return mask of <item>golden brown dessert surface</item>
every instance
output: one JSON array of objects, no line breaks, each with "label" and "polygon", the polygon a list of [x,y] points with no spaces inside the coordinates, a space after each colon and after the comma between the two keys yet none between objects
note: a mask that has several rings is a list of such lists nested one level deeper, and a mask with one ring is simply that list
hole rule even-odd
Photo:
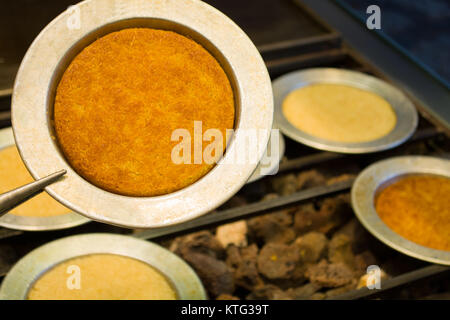
[{"label": "golden brown dessert surface", "polygon": [[[211,128],[218,128],[226,138],[226,129],[232,129],[234,124],[234,101],[232,89],[226,74],[212,55],[196,42],[174,32],[143,28],[123,30],[106,35],[85,48],[71,63],[65,72],[58,86],[54,106],[54,120],[57,139],[66,157],[74,169],[87,180],[108,191],[131,196],[150,196],[166,194],[183,188],[193,183],[210,171],[214,164],[175,164],[171,158],[172,150],[180,141],[171,141],[173,130],[181,128],[188,129],[193,141],[194,133],[194,121],[202,121],[203,132]],[[208,145],[203,142],[203,149]]]},{"label": "golden brown dessert surface", "polygon": [[382,190],[377,197],[375,203],[376,210],[381,219],[394,231],[405,238],[418,244],[431,248],[450,251],[450,179],[444,177],[427,175],[412,176],[402,177]]},{"label": "golden brown dessert surface", "polygon": [[298,129],[311,135],[330,141],[349,143],[354,143],[372,141],[387,135],[396,125],[396,116],[390,104],[383,98],[371,92],[350,86],[338,84],[322,84],[310,85],[293,91],[283,100],[283,114],[290,123]]},{"label": "golden brown dessert surface", "polygon": [[[27,170],[21,159],[18,151],[15,146],[10,146],[0,151],[0,193],[6,192],[34,181],[34,180]],[[8,212],[8,214],[30,217],[46,217],[62,215],[70,212],[70,210],[59,203],[48,195],[47,193],[43,192]]]},{"label": "golden brown dessert surface", "polygon": [[138,260],[118,255],[106,254],[95,254],[68,260],[54,267],[42,275],[31,288],[27,298],[31,300],[173,300],[177,298],[175,292],[170,284],[162,274],[147,264]]}]

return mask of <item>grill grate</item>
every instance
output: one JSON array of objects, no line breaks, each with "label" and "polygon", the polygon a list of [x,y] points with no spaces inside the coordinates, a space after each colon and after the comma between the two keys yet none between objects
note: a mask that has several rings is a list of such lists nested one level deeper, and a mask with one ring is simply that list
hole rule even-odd
[{"label": "grill grate", "polygon": [[[177,226],[152,230],[127,230],[92,222],[86,225],[67,230],[33,233],[10,230],[0,227],[0,277],[4,276],[14,263],[29,251],[46,242],[69,235],[90,232],[112,232],[132,235],[142,239],[163,241],[179,235],[216,226],[233,221],[247,218],[317,200],[348,192],[353,182],[353,178],[334,184],[304,189],[293,194],[263,201],[261,197],[268,192],[264,186],[283,175],[293,172],[298,173],[305,169],[314,167],[320,171],[325,166],[346,161],[346,167],[357,168],[342,172],[351,176],[356,174],[367,165],[380,159],[408,153],[410,148],[419,145],[425,145],[425,154],[448,157],[450,149],[450,136],[448,131],[435,119],[413,98],[420,115],[419,128],[412,138],[404,145],[391,150],[369,155],[345,155],[314,150],[287,139],[286,144],[286,160],[281,163],[279,172],[274,176],[268,176],[243,188],[237,195],[253,201],[248,204],[227,208],[227,204],[215,212]],[[303,68],[318,67],[329,67],[346,68],[367,73],[389,81],[383,74],[346,45],[339,34],[317,20],[319,27],[313,30],[326,30],[321,33],[298,39],[289,39],[273,43],[262,43],[258,47],[266,63],[271,77],[275,78],[287,72]],[[386,291],[407,285],[415,281],[448,272],[450,268],[446,267],[419,263],[419,268],[390,278],[382,283],[383,290],[373,290],[363,289],[350,291],[334,298],[343,299],[357,299],[383,296]],[[10,126],[10,97],[1,97],[0,102],[0,127]],[[310,14],[303,8],[302,15]]]}]

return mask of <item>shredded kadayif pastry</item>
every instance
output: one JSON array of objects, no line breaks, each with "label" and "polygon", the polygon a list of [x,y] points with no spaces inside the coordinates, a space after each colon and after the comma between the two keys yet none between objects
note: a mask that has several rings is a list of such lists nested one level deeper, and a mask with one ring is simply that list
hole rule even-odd
[{"label": "shredded kadayif pastry", "polygon": [[404,176],[383,189],[376,198],[375,204],[376,210],[381,219],[394,231],[405,238],[418,244],[431,248],[450,251],[450,179],[445,177],[429,175]]},{"label": "shredded kadayif pastry", "polygon": [[[144,28],[133,28],[111,33],[95,41],[76,56],[65,71],[57,88],[54,107],[54,122],[57,139],[69,163],[84,178],[101,188],[116,193],[131,196],[151,196],[167,194],[183,188],[195,182],[211,170],[214,165],[203,162],[199,164],[179,164],[172,162],[171,151],[180,141],[171,141],[173,130],[183,128],[188,129],[192,140],[192,160],[194,156],[194,121],[201,121],[203,132],[211,128],[219,129],[225,141],[226,129],[233,129],[235,112],[233,92],[228,77],[216,59],[205,49],[194,41],[174,32]],[[222,154],[227,145],[224,140]],[[204,150],[208,143],[203,143]]]}]

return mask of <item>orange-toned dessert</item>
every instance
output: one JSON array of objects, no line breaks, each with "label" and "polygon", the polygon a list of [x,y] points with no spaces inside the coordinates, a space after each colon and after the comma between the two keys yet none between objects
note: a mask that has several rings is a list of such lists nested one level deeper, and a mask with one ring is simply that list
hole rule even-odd
[{"label": "orange-toned dessert", "polygon": [[[76,56],[64,73],[57,89],[54,107],[54,122],[57,139],[69,163],[84,178],[101,188],[116,193],[131,196],[154,196],[170,193],[192,184],[211,170],[214,164],[175,164],[171,158],[172,149],[181,141],[171,141],[173,130],[181,128],[188,129],[193,141],[194,133],[194,121],[202,121],[203,132],[211,128],[218,128],[226,138],[226,129],[233,129],[235,112],[233,92],[228,78],[221,66],[209,52],[194,41],[174,32],[145,28],[133,28],[111,33],[95,41]],[[192,141],[192,159],[195,145]],[[227,145],[224,141],[222,153]],[[203,142],[203,150],[208,145]]]},{"label": "orange-toned dessert", "polygon": [[375,207],[377,212],[380,217],[391,229],[407,239],[421,245],[435,249],[450,251],[450,179],[445,177],[430,175],[414,175],[400,178],[381,190],[375,201]]}]

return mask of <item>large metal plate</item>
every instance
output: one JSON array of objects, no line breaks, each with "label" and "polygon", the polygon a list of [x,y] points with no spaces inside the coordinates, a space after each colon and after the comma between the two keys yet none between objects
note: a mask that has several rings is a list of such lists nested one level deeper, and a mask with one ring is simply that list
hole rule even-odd
[{"label": "large metal plate", "polygon": [[148,264],[163,274],[172,285],[179,299],[186,300],[206,300],[206,293],[200,280],[192,269],[179,257],[167,250],[153,243],[127,236],[111,234],[85,234],[63,238],[44,245],[32,251],[16,263],[5,278],[0,289],[0,299],[26,299],[34,282],[47,271],[56,265],[73,258],[94,254],[114,254],[136,259]]},{"label": "large metal plate", "polygon": [[[31,231],[35,231],[54,230],[74,227],[89,222],[90,220],[81,215],[75,213],[67,209],[68,214],[48,217],[29,217],[10,214],[6,214],[0,217],[0,226],[11,229]],[[0,151],[4,148],[15,145],[12,128],[5,128],[0,130]]]},{"label": "large metal plate", "polygon": [[[36,180],[51,173],[64,169],[68,172],[64,178],[45,189],[48,193],[67,207],[92,219],[111,224],[133,228],[149,228],[166,226],[193,219],[214,209],[226,201],[244,185],[256,167],[257,163],[232,164],[232,159],[238,148],[239,143],[245,144],[245,136],[238,133],[247,129],[264,131],[257,143],[257,159],[261,158],[269,138],[273,115],[273,99],[270,79],[264,63],[255,46],[240,28],[218,10],[198,0],[182,0],[178,1],[160,0],[147,1],[133,0],[89,0],[80,3],[56,18],[42,31],[32,44],[23,60],[15,82],[12,100],[12,121],[16,144],[27,167]],[[128,197],[107,192],[91,184],[76,173],[63,157],[53,136],[51,118],[55,89],[63,72],[74,56],[95,39],[113,31],[131,27],[147,27],[171,30],[192,38],[210,51],[221,64],[229,77],[236,97],[236,107],[235,132],[222,159],[207,175],[188,187],[170,194],[154,197]],[[81,18],[79,29],[67,28],[77,9]]]},{"label": "large metal plate", "polygon": [[[358,72],[343,69],[325,68],[314,68],[304,70],[291,72],[277,79],[273,83],[275,106],[274,123],[285,134],[296,141],[317,149],[342,153],[367,153],[385,150],[398,146],[409,138],[414,132],[417,126],[418,120],[417,112],[414,106],[408,98],[399,90],[387,83],[377,78]],[[396,125],[392,131],[383,137],[375,140],[361,143],[344,143],[326,140],[314,136],[300,130],[293,126],[284,116],[282,110],[282,105],[285,98],[289,93],[302,87],[318,83],[342,84],[373,92],[382,97],[390,103],[396,115],[397,119]]]},{"label": "large metal plate", "polygon": [[432,249],[412,242],[401,236],[389,228],[381,219],[375,210],[374,201],[377,190],[384,183],[396,177],[408,174],[432,174],[444,176],[450,178],[450,160],[424,156],[403,156],[380,161],[366,168],[356,179],[351,192],[352,205],[357,217],[366,229],[382,242],[396,250],[418,259],[440,264],[450,265],[450,252],[441,250]]}]

